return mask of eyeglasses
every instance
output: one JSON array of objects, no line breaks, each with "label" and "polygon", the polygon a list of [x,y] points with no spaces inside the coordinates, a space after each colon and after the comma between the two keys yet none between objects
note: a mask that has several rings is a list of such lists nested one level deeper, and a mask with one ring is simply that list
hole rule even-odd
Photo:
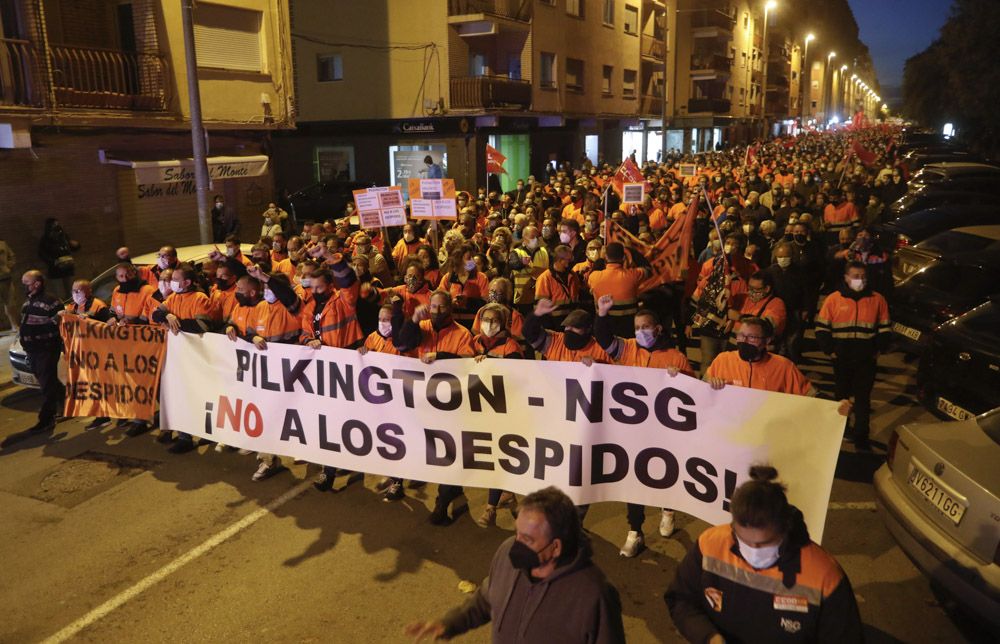
[{"label": "eyeglasses", "polygon": [[763,336],[757,335],[747,335],[741,333],[737,335],[737,342],[745,341],[752,343],[759,343],[767,339]]}]

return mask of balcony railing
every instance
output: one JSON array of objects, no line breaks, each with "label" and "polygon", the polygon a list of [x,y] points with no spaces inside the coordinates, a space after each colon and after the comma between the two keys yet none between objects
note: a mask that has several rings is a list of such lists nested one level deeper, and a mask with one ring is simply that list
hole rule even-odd
[{"label": "balcony railing", "polygon": [[728,73],[732,70],[733,59],[728,57],[716,54],[693,54],[691,58],[691,71],[714,71],[724,73]]},{"label": "balcony railing", "polygon": [[33,44],[28,40],[6,39],[0,38],[0,105],[33,107],[43,105],[43,95],[34,79],[38,68],[38,57]]},{"label": "balcony railing", "polygon": [[0,39],[0,105],[36,107],[70,107],[119,110],[160,111],[166,110],[169,98],[168,69],[166,59],[157,53],[59,45],[50,45],[48,62],[43,51],[29,40]]},{"label": "balcony railing", "polygon": [[732,31],[735,26],[736,20],[736,9],[724,2],[720,2],[714,7],[706,8],[699,11],[695,11],[691,16],[691,24],[692,28],[696,28],[717,27],[727,31]]},{"label": "balcony railing", "polygon": [[450,82],[450,100],[452,109],[473,109],[515,107],[528,108],[531,104],[532,87],[529,82],[521,80],[514,80],[500,76],[475,76],[471,77],[453,77]]},{"label": "balcony railing", "polygon": [[519,21],[529,21],[531,17],[531,0],[448,0],[448,16],[460,16],[478,14],[492,15]]},{"label": "balcony railing", "polygon": [[663,109],[663,98],[659,96],[645,94],[641,96],[640,107],[640,113],[644,115],[661,116]]},{"label": "balcony railing", "polygon": [[167,100],[166,86],[167,64],[164,57],[156,53],[136,52],[108,49],[54,45],[51,50],[53,88],[56,102],[64,106],[75,107],[153,111],[165,109]]},{"label": "balcony railing", "polygon": [[657,39],[644,33],[641,39],[641,56],[662,60],[666,52],[666,43],[661,39]]},{"label": "balcony railing", "polygon": [[728,113],[731,108],[731,101],[726,99],[714,98],[693,98],[688,100],[688,113],[708,112],[717,113]]}]

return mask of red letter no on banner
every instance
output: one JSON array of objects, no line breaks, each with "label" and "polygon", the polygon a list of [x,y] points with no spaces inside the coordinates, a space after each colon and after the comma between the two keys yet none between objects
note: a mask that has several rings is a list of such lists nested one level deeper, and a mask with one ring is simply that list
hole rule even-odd
[{"label": "red letter no on banner", "polygon": [[220,396],[216,424],[216,428],[221,429],[228,425],[235,431],[239,432],[242,426],[244,432],[251,437],[259,437],[263,430],[262,416],[257,406],[253,403],[248,403],[244,409],[242,399],[236,399],[235,406],[231,403],[227,396]]}]

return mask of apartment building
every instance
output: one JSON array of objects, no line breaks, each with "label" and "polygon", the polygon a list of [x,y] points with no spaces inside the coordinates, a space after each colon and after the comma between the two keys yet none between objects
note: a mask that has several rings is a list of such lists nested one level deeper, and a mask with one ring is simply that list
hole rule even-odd
[{"label": "apartment building", "polygon": [[[77,258],[77,273],[87,277],[111,265],[116,247],[127,243],[135,254],[153,251],[166,241],[178,245],[199,243],[197,210],[191,167],[190,111],[180,2],[173,0],[0,0],[0,235],[12,245],[23,267],[38,266],[37,246],[45,218],[57,217],[71,236],[83,243]],[[287,0],[218,0],[194,3],[193,19],[203,117],[207,131],[212,188],[241,219],[249,239],[259,232],[259,216],[274,193],[268,141],[272,131],[293,127]]]},{"label": "apartment building", "polygon": [[361,3],[344,0],[292,0],[291,9],[298,131],[276,137],[274,151],[280,162],[279,184],[294,188],[314,182],[335,180],[399,184],[424,170],[423,158],[429,156],[464,188],[484,183],[486,144],[491,144],[506,156],[508,174],[499,177],[502,188],[509,189],[515,178],[543,173],[549,161],[588,158],[593,162],[621,159],[624,139],[641,149],[647,134],[659,144],[658,133],[664,110],[664,89],[673,60],[666,17],[673,14],[674,1],[644,0],[377,0]]}]

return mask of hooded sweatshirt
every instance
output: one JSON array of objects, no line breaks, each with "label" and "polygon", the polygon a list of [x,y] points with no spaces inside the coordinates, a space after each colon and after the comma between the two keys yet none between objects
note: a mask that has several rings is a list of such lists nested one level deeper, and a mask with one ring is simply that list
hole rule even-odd
[{"label": "hooded sweatshirt", "polygon": [[591,550],[588,539],[581,533],[578,551],[571,561],[557,567],[549,577],[539,580],[531,580],[527,573],[512,567],[508,554],[516,538],[511,537],[500,546],[494,556],[488,576],[473,596],[464,605],[449,612],[442,621],[445,626],[444,638],[449,639],[490,622],[493,644],[520,643],[610,644],[625,642],[619,594],[591,559]]}]

